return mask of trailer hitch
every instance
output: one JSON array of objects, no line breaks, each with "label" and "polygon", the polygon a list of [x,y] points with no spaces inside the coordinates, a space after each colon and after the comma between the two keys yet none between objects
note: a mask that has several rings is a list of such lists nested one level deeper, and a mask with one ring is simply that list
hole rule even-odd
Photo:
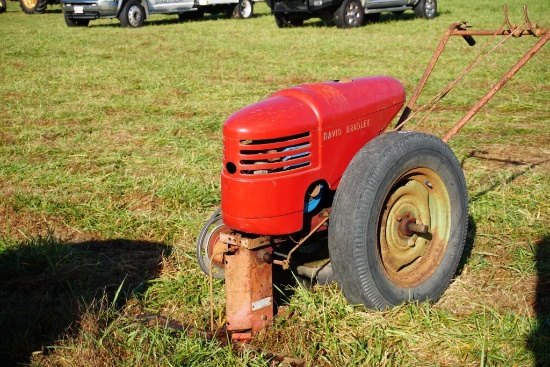
[{"label": "trailer hitch", "polygon": [[[506,41],[512,37],[518,38],[527,34],[541,39],[531,48],[525,54],[466,114],[463,118],[450,129],[442,140],[447,142],[485,105],[550,39],[550,30],[542,28],[537,24],[532,23],[528,17],[527,6],[523,5],[524,21],[521,25],[512,24],[509,19],[507,6],[504,4],[504,21],[498,30],[468,30],[469,26],[466,22],[454,23],[450,26],[443,36],[408,103],[404,109],[396,125],[395,130],[401,130],[404,125],[420,112],[430,107],[429,113],[446,94],[471,70]],[[497,36],[505,36],[504,40],[500,41],[495,47],[483,54],[489,43],[482,49],[480,53],[464,71],[426,104],[413,113],[411,113],[424,87],[448,41],[451,36],[462,36],[470,46],[474,46],[476,42],[473,36],[493,36],[491,40]],[[424,117],[417,126],[426,118]]]}]

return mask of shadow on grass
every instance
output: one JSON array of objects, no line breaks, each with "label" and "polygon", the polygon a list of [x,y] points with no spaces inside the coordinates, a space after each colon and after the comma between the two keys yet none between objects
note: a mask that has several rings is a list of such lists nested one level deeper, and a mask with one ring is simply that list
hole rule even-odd
[{"label": "shadow on grass", "polygon": [[550,234],[543,237],[536,245],[535,257],[537,274],[538,278],[537,283],[534,308],[537,316],[536,328],[528,338],[527,343],[528,348],[533,352],[536,367],[550,366]]},{"label": "shadow on grass", "polygon": [[473,157],[482,160],[492,161],[497,163],[506,164],[512,166],[525,166],[525,169],[514,173],[503,182],[496,182],[490,187],[484,190],[479,192],[469,199],[472,202],[476,201],[488,193],[496,190],[500,186],[504,184],[509,184],[538,166],[548,163],[550,159],[548,159],[536,162],[531,162],[519,161],[508,159],[504,159],[492,157],[487,157],[483,155],[487,153],[484,151],[473,150],[462,160],[461,165],[463,167],[466,160]]},{"label": "shadow on grass", "polygon": [[119,239],[73,243],[64,243],[51,236],[35,238],[12,247],[0,253],[0,366],[11,366],[20,363],[28,363],[33,353],[53,344],[78,322],[85,309],[106,299],[117,307],[124,305],[128,297],[133,294],[143,292],[147,286],[147,280],[157,277],[161,270],[162,258],[170,254],[170,247],[157,243]]}]

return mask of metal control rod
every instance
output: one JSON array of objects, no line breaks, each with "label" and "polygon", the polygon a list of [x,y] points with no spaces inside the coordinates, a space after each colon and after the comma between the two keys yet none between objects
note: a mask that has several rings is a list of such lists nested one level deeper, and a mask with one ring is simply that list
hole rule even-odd
[{"label": "metal control rod", "polygon": [[[398,121],[395,130],[401,130],[405,123],[412,118],[411,113],[424,87],[447,43],[451,36],[460,36],[464,38],[470,46],[475,46],[475,41],[473,36],[495,36],[520,37],[525,35],[529,35],[542,38],[491,88],[491,90],[479,100],[471,109],[444,137],[443,141],[447,142],[495,95],[546,43],[550,38],[550,31],[532,23],[529,19],[526,5],[523,6],[525,21],[521,26],[511,25],[508,16],[507,8],[505,4],[504,9],[504,22],[502,27],[497,30],[468,30],[469,27],[466,22],[457,23],[453,23],[444,34],[416,88]],[[440,99],[463,77],[478,63],[472,63],[460,76],[443,91],[440,94]],[[501,29],[505,26],[509,27],[506,29]]]}]

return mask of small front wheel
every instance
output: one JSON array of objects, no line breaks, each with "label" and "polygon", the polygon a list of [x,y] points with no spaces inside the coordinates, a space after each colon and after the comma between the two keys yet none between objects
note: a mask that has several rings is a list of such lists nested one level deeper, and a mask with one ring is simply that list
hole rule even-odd
[{"label": "small front wheel", "polygon": [[416,17],[420,18],[431,19],[435,18],[435,17],[437,13],[437,0],[420,0],[414,9]]},{"label": "small front wheel", "polygon": [[344,0],[339,8],[335,11],[334,15],[334,19],[335,23],[338,28],[349,28],[358,27],[363,24],[364,16],[364,10],[362,5],[359,0]]},{"label": "small front wheel", "polygon": [[120,23],[122,27],[130,27],[135,28],[143,26],[145,18],[145,13],[144,9],[141,4],[138,0],[128,0],[123,7],[119,16]]},{"label": "small front wheel", "polygon": [[449,147],[436,137],[427,134],[412,132],[390,132],[377,137],[368,143],[357,153],[348,166],[337,189],[332,208],[329,230],[329,251],[334,275],[345,296],[351,303],[364,305],[369,308],[384,309],[409,301],[437,301],[450,283],[460,262],[464,248],[468,221],[468,198],[465,180],[459,161]]},{"label": "small front wheel", "polygon": [[196,248],[196,255],[198,263],[201,269],[206,275],[210,275],[211,269],[213,278],[222,279],[225,277],[225,266],[223,260],[219,261],[219,257],[223,255],[219,248],[219,241],[220,233],[228,229],[228,227],[223,223],[221,211],[219,208],[204,225],[197,239]]}]

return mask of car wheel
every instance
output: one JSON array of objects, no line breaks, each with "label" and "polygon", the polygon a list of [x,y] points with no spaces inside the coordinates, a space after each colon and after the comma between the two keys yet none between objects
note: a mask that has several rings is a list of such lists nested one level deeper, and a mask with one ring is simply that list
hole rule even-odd
[{"label": "car wheel", "polygon": [[338,28],[347,28],[358,27],[362,25],[364,18],[364,10],[362,5],[359,0],[344,0],[340,7],[335,11],[334,15],[334,19],[335,23]]},{"label": "car wheel", "polygon": [[145,13],[144,9],[141,4],[138,0],[128,0],[123,7],[119,16],[120,23],[122,27],[130,27],[135,28],[143,26],[145,17]]},{"label": "car wheel", "polygon": [[90,21],[91,20],[85,19],[74,19],[69,17],[67,13],[64,13],[65,22],[68,27],[87,27]]},{"label": "car wheel", "polygon": [[240,0],[234,8],[232,15],[233,18],[242,19],[247,19],[253,16],[253,2],[250,0]]},{"label": "car wheel", "polygon": [[420,0],[414,9],[416,17],[420,18],[431,19],[435,18],[435,17],[437,13],[437,0]]},{"label": "car wheel", "polygon": [[407,301],[437,301],[451,281],[462,257],[466,235],[468,219],[468,200],[465,179],[459,162],[449,147],[439,139],[427,134],[412,132],[390,132],[377,137],[365,145],[354,157],[345,171],[336,193],[332,208],[329,227],[329,252],[335,278],[347,299],[354,304],[362,304],[369,308],[385,309]]}]

